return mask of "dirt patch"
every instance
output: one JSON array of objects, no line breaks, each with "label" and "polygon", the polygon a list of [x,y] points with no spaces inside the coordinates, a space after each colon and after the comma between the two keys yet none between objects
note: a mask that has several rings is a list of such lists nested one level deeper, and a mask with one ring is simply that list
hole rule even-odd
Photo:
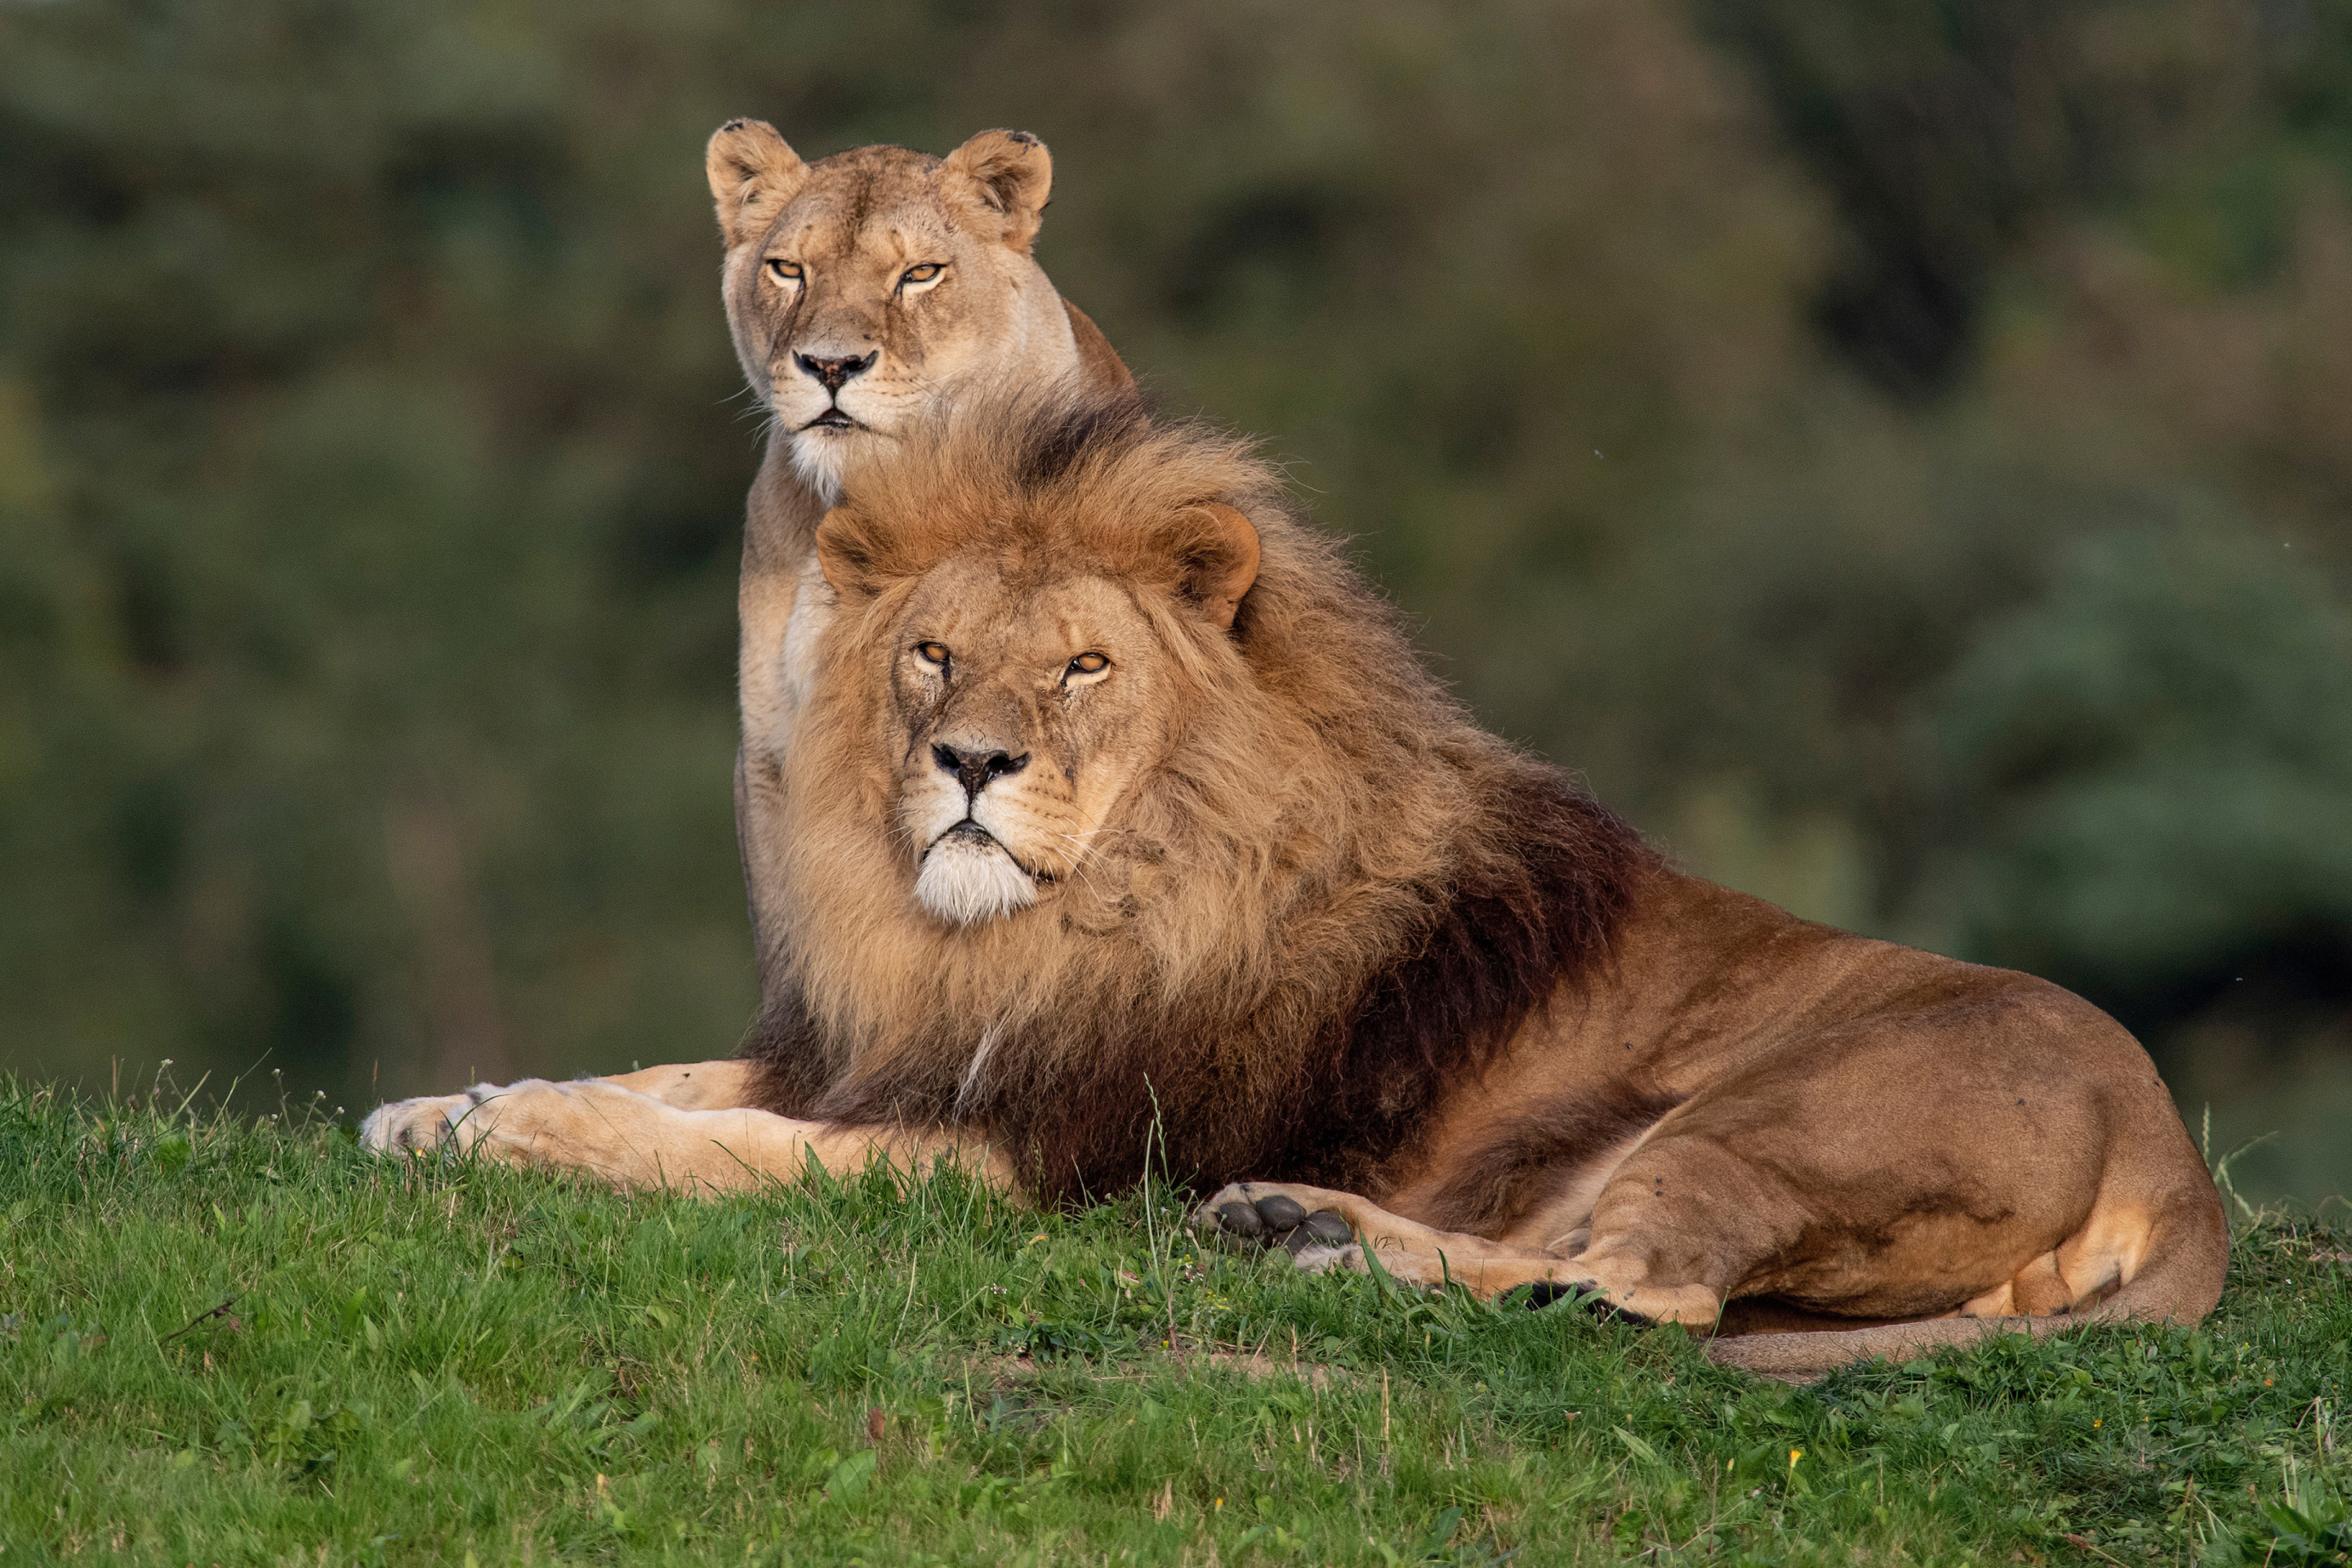
[{"label": "dirt patch", "polygon": [[1086,1371],[1098,1383],[1141,1381],[1171,1366],[1181,1371],[1205,1367],[1235,1370],[1253,1381],[1292,1376],[1320,1391],[1352,1379],[1360,1374],[1326,1363],[1270,1353],[1267,1349],[1219,1345],[1181,1344],[1175,1352],[1154,1348],[1138,1361],[1126,1361],[1102,1365],[1076,1357],[1039,1362],[1026,1352],[982,1357],[971,1363],[973,1373],[1001,1384],[1027,1381],[1052,1370]]}]

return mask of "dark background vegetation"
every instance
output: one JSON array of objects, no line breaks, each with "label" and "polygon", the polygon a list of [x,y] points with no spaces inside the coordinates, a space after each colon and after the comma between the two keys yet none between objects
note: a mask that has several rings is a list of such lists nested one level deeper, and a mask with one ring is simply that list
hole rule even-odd
[{"label": "dark background vegetation", "polygon": [[37,1077],[270,1069],[342,1105],[487,1077],[725,1054],[754,1000],[730,824],[734,548],[761,433],[726,344],[700,146],[725,117],[768,117],[808,156],[877,140],[942,152],[983,126],[1027,127],[1054,147],[1058,184],[1039,255],[1168,405],[1264,432],[1327,522],[1348,533],[1489,722],[1573,766],[1693,867],[1822,918],[2060,978],[2140,1028],[2216,1150],[2277,1130],[2239,1166],[2247,1187],[2317,1198],[2352,1184],[2352,0],[1575,0],[1563,4],[488,4],[285,0],[0,0],[0,1066]]}]

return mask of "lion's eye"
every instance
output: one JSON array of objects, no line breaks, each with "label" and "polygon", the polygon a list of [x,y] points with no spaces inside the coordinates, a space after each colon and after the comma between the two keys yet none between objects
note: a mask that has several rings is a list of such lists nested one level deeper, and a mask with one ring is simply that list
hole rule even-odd
[{"label": "lion's eye", "polygon": [[765,272],[772,280],[779,283],[798,282],[803,275],[803,269],[799,264],[779,258],[770,258],[765,264]]},{"label": "lion's eye", "polygon": [[935,281],[944,271],[944,264],[922,263],[908,268],[901,276],[898,286],[901,290],[924,286]]},{"label": "lion's eye", "polygon": [[944,677],[950,664],[950,652],[945,645],[935,641],[926,641],[917,644],[914,650],[919,658],[940,671]]},{"label": "lion's eye", "polygon": [[1088,651],[1076,656],[1069,661],[1065,673],[1065,683],[1073,676],[1096,676],[1106,670],[1111,662],[1107,656],[1097,651]]}]

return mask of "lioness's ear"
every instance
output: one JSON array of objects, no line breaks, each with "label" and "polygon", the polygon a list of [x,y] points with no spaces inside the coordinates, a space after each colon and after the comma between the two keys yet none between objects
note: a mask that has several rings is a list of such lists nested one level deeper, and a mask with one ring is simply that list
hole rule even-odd
[{"label": "lioness's ear", "polygon": [[976,181],[986,205],[1003,217],[1003,237],[1006,245],[1024,252],[1034,240],[1050,195],[1053,164],[1046,146],[1030,132],[992,129],[975,135],[945,159],[945,168]]},{"label": "lioness's ear", "polygon": [[875,558],[872,542],[866,536],[863,520],[845,504],[830,509],[820,521],[815,535],[815,549],[822,574],[837,594],[846,597],[864,590]]},{"label": "lioness's ear", "polygon": [[771,125],[761,121],[738,119],[719,127],[707,146],[706,170],[725,245],[730,248],[760,238],[802,186],[808,167]]},{"label": "lioness's ear", "polygon": [[1243,598],[1255,581],[1260,563],[1260,542],[1257,531],[1243,512],[1223,503],[1205,502],[1192,509],[1185,520],[1195,526],[1179,544],[1182,594],[1197,603],[1205,617],[1222,629],[1231,629]]}]

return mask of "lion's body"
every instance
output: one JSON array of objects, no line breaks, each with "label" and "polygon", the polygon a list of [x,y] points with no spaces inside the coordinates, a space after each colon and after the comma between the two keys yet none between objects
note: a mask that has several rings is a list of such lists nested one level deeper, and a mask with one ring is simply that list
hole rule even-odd
[{"label": "lion's body", "polygon": [[[1416,1154],[1392,1167],[1374,1202],[1435,1232],[1472,1234],[1496,1245],[1451,1262],[1452,1272],[1486,1291],[1546,1278],[1562,1250],[1627,1310],[1737,1333],[1782,1327],[1839,1328],[1964,1312],[1973,1318],[2085,1312],[2136,1281],[2137,1315],[2194,1321],[2217,1300],[2229,1243],[2216,1193],[2151,1063],[2128,1034],[2089,1005],[2047,983],[1849,935],[1662,867],[1637,891],[1606,978],[1539,1021],[1485,1080],[1449,1099]],[[1726,1345],[1728,1359],[1800,1367],[1844,1357],[1829,1341]],[[1899,1331],[1879,1344],[1922,1342]]]},{"label": "lion's body", "polygon": [[[1211,1228],[1247,1235],[1300,1211],[1331,1210],[1400,1277],[1492,1293],[1530,1282],[1595,1289],[1622,1311],[1703,1329],[1846,1328],[1718,1341],[1746,1363],[1781,1370],[1906,1349],[1998,1323],[2046,1327],[2093,1311],[2194,1321],[2217,1299],[2227,1241],[2216,1193],[2143,1051],[2096,1009],[2045,984],[1833,931],[1676,872],[1563,775],[1483,733],[1427,675],[1387,605],[1276,500],[1272,475],[1234,445],[1097,402],[963,422],[908,448],[822,526],[817,551],[841,606],[825,626],[783,773],[776,991],[741,1063],[634,1085],[527,1086],[380,1112],[379,1146],[447,1136],[506,1156],[718,1187],[884,1152],[912,1164],[952,1147],[1007,1185],[1065,1201],[1134,1180],[1150,1151],[1208,1187]],[[1296,1233],[1302,1262],[1347,1265],[1363,1255]]]}]

